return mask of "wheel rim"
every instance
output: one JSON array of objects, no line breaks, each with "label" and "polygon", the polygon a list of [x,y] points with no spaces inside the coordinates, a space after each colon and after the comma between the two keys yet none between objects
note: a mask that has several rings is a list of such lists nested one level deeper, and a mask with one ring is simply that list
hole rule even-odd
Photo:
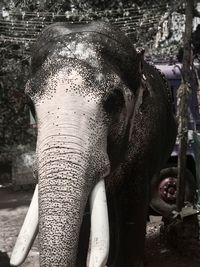
[{"label": "wheel rim", "polygon": [[166,177],[164,180],[163,179],[159,185],[159,196],[162,200],[171,205],[176,203],[177,185],[177,179],[174,177]]}]

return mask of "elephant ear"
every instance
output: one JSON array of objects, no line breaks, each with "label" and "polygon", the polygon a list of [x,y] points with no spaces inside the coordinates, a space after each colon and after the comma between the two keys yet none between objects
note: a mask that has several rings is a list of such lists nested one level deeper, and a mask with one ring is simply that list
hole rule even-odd
[{"label": "elephant ear", "polygon": [[12,98],[14,103],[14,109],[16,113],[20,113],[24,111],[26,103],[26,98],[25,93],[18,90],[13,90]]},{"label": "elephant ear", "polygon": [[30,120],[32,120],[32,116],[35,121],[36,119],[36,114],[34,105],[32,100],[30,96],[28,95],[31,95],[31,80],[28,80],[25,87],[26,104],[29,107],[31,115],[30,113]]},{"label": "elephant ear", "polygon": [[144,74],[144,63],[145,65],[144,56],[145,50],[142,48],[138,48],[137,50],[137,54],[139,59],[139,63],[138,70],[140,77],[140,82],[139,87],[136,93],[135,97],[135,101],[133,110],[132,115],[130,119],[129,137],[129,141],[133,140],[132,139],[133,130],[134,128],[135,118],[140,110],[140,108],[143,102],[144,96],[144,92],[146,89],[147,91],[149,86],[147,82],[146,77]]},{"label": "elephant ear", "polygon": [[19,114],[19,113],[23,112],[26,108],[27,106],[30,110],[31,114],[35,119],[35,111],[33,103],[31,99],[27,94],[28,89],[26,88],[29,88],[29,80],[26,84],[25,89],[26,90],[22,92],[18,90],[13,90],[12,98],[14,103],[14,108],[15,112]]},{"label": "elephant ear", "polygon": [[144,60],[145,49],[141,47],[137,48],[136,47],[136,51],[139,59],[139,73],[142,75],[143,72]]}]

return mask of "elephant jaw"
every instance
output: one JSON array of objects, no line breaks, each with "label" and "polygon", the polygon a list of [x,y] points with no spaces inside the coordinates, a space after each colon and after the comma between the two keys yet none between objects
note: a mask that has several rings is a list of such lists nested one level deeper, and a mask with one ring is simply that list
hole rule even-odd
[{"label": "elephant jaw", "polygon": [[[87,260],[87,267],[102,267],[106,264],[109,252],[109,227],[107,205],[105,186],[104,180],[100,180],[94,188],[91,195],[90,199],[91,219],[91,224],[90,241]],[[19,266],[26,258],[30,250],[38,231],[39,220],[38,213],[38,185],[36,185],[35,191],[28,211],[22,227],[19,234],[11,256],[10,262],[11,266]]]}]

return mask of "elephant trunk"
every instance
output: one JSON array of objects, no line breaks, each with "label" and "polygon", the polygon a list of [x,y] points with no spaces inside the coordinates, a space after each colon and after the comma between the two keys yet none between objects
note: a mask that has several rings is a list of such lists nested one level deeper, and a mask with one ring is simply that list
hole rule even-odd
[{"label": "elephant trunk", "polygon": [[61,122],[55,125],[49,124],[49,120],[41,121],[39,123],[37,149],[39,196],[39,233],[40,255],[40,266],[43,267],[57,266],[62,267],[70,267],[75,266],[77,249],[78,245],[80,228],[82,221],[83,215],[88,197],[94,186],[108,171],[109,161],[106,153],[97,152],[90,144],[91,132],[85,121],[81,123],[81,132],[79,123],[74,124],[75,119],[70,118],[64,120],[69,122],[63,126]]},{"label": "elephant trunk", "polygon": [[[59,156],[53,151],[50,150],[46,153],[42,153],[47,159],[44,166],[41,169],[41,173],[39,175],[39,215],[40,219],[39,224],[40,251],[41,259],[41,266],[52,266],[52,261],[54,262],[54,266],[74,266],[75,255],[78,242],[79,230],[85,206],[90,189],[84,182],[85,178],[81,168],[74,163],[70,163],[66,161],[60,164]],[[57,161],[53,162],[47,158],[52,156],[53,152],[53,157],[57,157]],[[67,170],[63,169],[63,164]],[[65,156],[67,159],[67,154]]]}]

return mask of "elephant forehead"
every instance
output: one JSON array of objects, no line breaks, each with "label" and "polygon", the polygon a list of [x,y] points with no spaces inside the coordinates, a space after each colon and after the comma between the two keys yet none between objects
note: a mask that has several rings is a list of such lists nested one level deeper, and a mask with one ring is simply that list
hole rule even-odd
[{"label": "elephant forehead", "polygon": [[100,68],[101,64],[101,60],[99,56],[98,55],[98,45],[95,46],[89,42],[75,40],[68,43],[60,49],[59,49],[54,53],[56,53],[56,57],[65,60],[65,58],[76,58],[85,61],[93,67],[98,68],[96,67]]},{"label": "elephant forehead", "polygon": [[66,59],[64,68],[61,64],[54,66],[54,64],[48,64],[43,66],[40,71],[38,71],[34,78],[30,79],[30,86],[25,90],[31,97],[33,101],[37,101],[46,98],[52,99],[57,91],[58,93],[59,91],[60,97],[64,97],[68,93],[72,93],[76,94],[80,96],[87,96],[97,101],[101,97],[108,93],[121,83],[119,76],[111,70],[107,69],[101,70],[103,69],[94,68],[83,61],[78,60],[74,59]]}]

